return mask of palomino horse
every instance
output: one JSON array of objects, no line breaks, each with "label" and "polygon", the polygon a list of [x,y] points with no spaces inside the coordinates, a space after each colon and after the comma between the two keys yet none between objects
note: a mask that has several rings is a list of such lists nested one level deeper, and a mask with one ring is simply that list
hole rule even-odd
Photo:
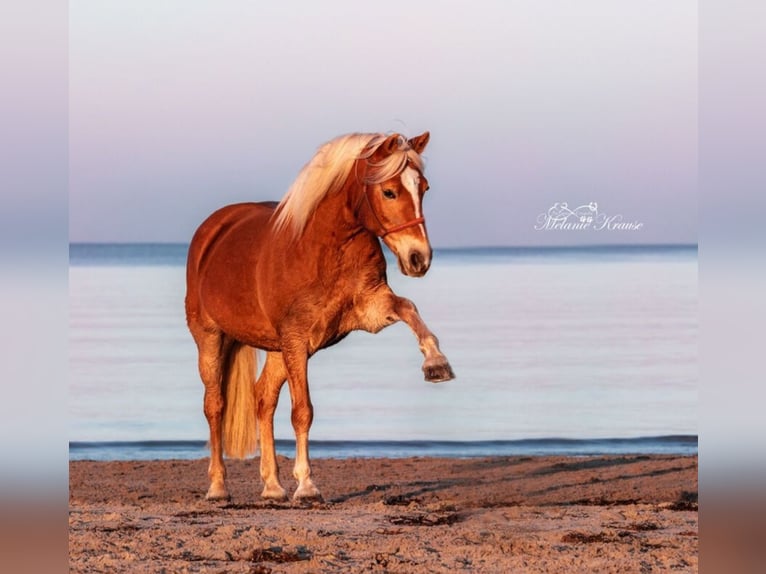
[{"label": "palomino horse", "polygon": [[[379,238],[392,250],[404,275],[419,277],[428,271],[432,255],[422,211],[422,198],[428,187],[420,155],[429,140],[429,132],[408,140],[398,134],[350,134],[325,143],[300,173],[281,203],[235,203],[213,213],[197,230],[190,245],[187,266],[186,314],[188,326],[198,347],[200,375],[205,387],[204,412],[210,428],[209,499],[228,498],[223,454],[240,459],[255,452],[260,430],[262,497],[283,500],[287,495],[278,478],[273,431],[273,417],[282,385],[287,380],[292,403],[291,418],[296,438],[296,459],[293,473],[298,483],[294,499],[321,497],[311,478],[307,438],[314,414],[307,381],[307,361],[314,353],[339,341],[354,329],[375,333],[399,320],[406,322],[415,334],[425,359],[423,367],[426,381],[439,382],[455,378],[450,365],[411,301],[394,294],[387,284],[386,265]],[[266,361],[256,383],[256,349],[266,350]]]}]

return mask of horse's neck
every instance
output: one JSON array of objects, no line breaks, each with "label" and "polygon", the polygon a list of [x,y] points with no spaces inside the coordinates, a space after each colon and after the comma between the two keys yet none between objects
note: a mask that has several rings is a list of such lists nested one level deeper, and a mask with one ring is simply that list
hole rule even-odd
[{"label": "horse's neck", "polygon": [[365,231],[357,217],[355,199],[357,189],[347,183],[344,188],[329,194],[320,201],[304,229],[304,238],[318,242],[329,247],[342,248],[346,243]]},{"label": "horse's neck", "polygon": [[341,258],[359,257],[365,260],[373,260],[385,268],[385,261],[379,240],[361,224],[358,218],[359,196],[363,191],[348,185],[336,193],[329,195],[322,200],[307,224],[301,242],[305,245],[310,245],[323,252],[324,256],[331,258],[336,257]]}]

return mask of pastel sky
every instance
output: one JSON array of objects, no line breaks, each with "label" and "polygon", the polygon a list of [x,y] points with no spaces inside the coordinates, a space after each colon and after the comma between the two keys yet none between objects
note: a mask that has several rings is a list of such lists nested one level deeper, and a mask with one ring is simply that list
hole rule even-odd
[{"label": "pastel sky", "polygon": [[[434,246],[563,245],[606,243],[696,243],[697,205],[697,2],[692,0],[550,0],[417,2],[394,0],[376,4],[342,0],[278,2],[169,0],[135,1],[70,0],[70,241],[189,241],[197,225],[214,209],[232,202],[279,199],[321,142],[351,131],[399,131],[411,136],[428,129],[433,136],[425,154],[431,190],[423,207]],[[638,232],[535,231],[536,218],[558,201],[575,206],[597,201],[600,212],[644,223]]]}]

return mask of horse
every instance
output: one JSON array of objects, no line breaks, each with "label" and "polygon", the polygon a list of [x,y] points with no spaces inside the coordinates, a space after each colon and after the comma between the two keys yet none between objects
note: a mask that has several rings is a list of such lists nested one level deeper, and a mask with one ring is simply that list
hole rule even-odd
[{"label": "horse", "polygon": [[[314,417],[307,377],[307,360],[316,352],[337,343],[355,329],[375,333],[400,320],[412,329],[425,360],[422,367],[426,381],[441,382],[455,378],[450,364],[411,300],[397,296],[387,284],[386,264],[381,241],[393,252],[404,275],[421,278],[429,269],[433,257],[421,204],[428,187],[421,155],[430,138],[429,131],[409,140],[400,134],[356,133],[340,136],[322,145],[300,172],[281,202],[235,203],[215,211],[197,228],[188,250],[185,305],[187,325],[197,346],[199,371],[204,387],[204,414],[208,422],[210,455],[208,500],[229,500],[223,456],[243,459],[255,453],[260,439],[260,470],[264,499],[287,500],[287,493],[279,482],[272,423],[282,385],[287,381],[291,399],[291,420],[296,440],[294,500],[322,499],[311,477],[308,434]],[[266,360],[257,379],[256,350],[265,351]]]}]

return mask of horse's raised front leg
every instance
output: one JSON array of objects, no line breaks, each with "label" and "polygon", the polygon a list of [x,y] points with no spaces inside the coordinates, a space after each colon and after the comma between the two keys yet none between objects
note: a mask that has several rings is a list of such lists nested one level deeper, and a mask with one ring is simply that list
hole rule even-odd
[{"label": "horse's raised front leg", "polygon": [[414,303],[408,299],[398,296],[387,287],[381,289],[368,301],[363,314],[364,322],[363,328],[374,333],[387,326],[399,320],[404,321],[411,329],[417,338],[419,347],[424,356],[425,360],[422,367],[425,379],[430,382],[443,382],[456,378],[447,359],[440,349],[438,339],[428,328],[420,316]]},{"label": "horse's raised front leg", "polygon": [[292,405],[291,420],[296,438],[296,456],[293,474],[298,482],[298,486],[293,499],[321,499],[321,494],[312,481],[309,459],[309,432],[313,419],[313,409],[308,388],[307,371],[308,352],[304,343],[283,344],[282,352],[287,372]]},{"label": "horse's raised front leg", "polygon": [[256,385],[256,393],[257,415],[259,421],[261,450],[260,461],[260,471],[264,486],[261,496],[268,499],[283,500],[287,498],[286,492],[280,483],[278,475],[278,466],[276,460],[273,425],[274,414],[278,401],[280,391],[287,377],[287,373],[283,359],[282,354],[277,352],[269,352],[262,372]]},{"label": "horse's raised front leg", "polygon": [[222,365],[230,346],[226,344],[224,336],[220,333],[211,333],[201,331],[194,333],[199,355],[198,359],[200,376],[205,387],[204,398],[204,413],[209,426],[210,436],[209,442],[210,448],[210,462],[208,471],[210,485],[205,498],[211,500],[229,499],[229,494],[225,484],[226,470],[223,462],[222,441],[222,417],[224,403],[222,393]]},{"label": "horse's raised front leg", "polygon": [[456,378],[447,359],[440,350],[437,337],[430,331],[420,316],[413,302],[405,298],[395,296],[394,312],[411,328],[418,340],[419,347],[425,358],[422,368],[426,380],[433,383],[446,381]]}]

